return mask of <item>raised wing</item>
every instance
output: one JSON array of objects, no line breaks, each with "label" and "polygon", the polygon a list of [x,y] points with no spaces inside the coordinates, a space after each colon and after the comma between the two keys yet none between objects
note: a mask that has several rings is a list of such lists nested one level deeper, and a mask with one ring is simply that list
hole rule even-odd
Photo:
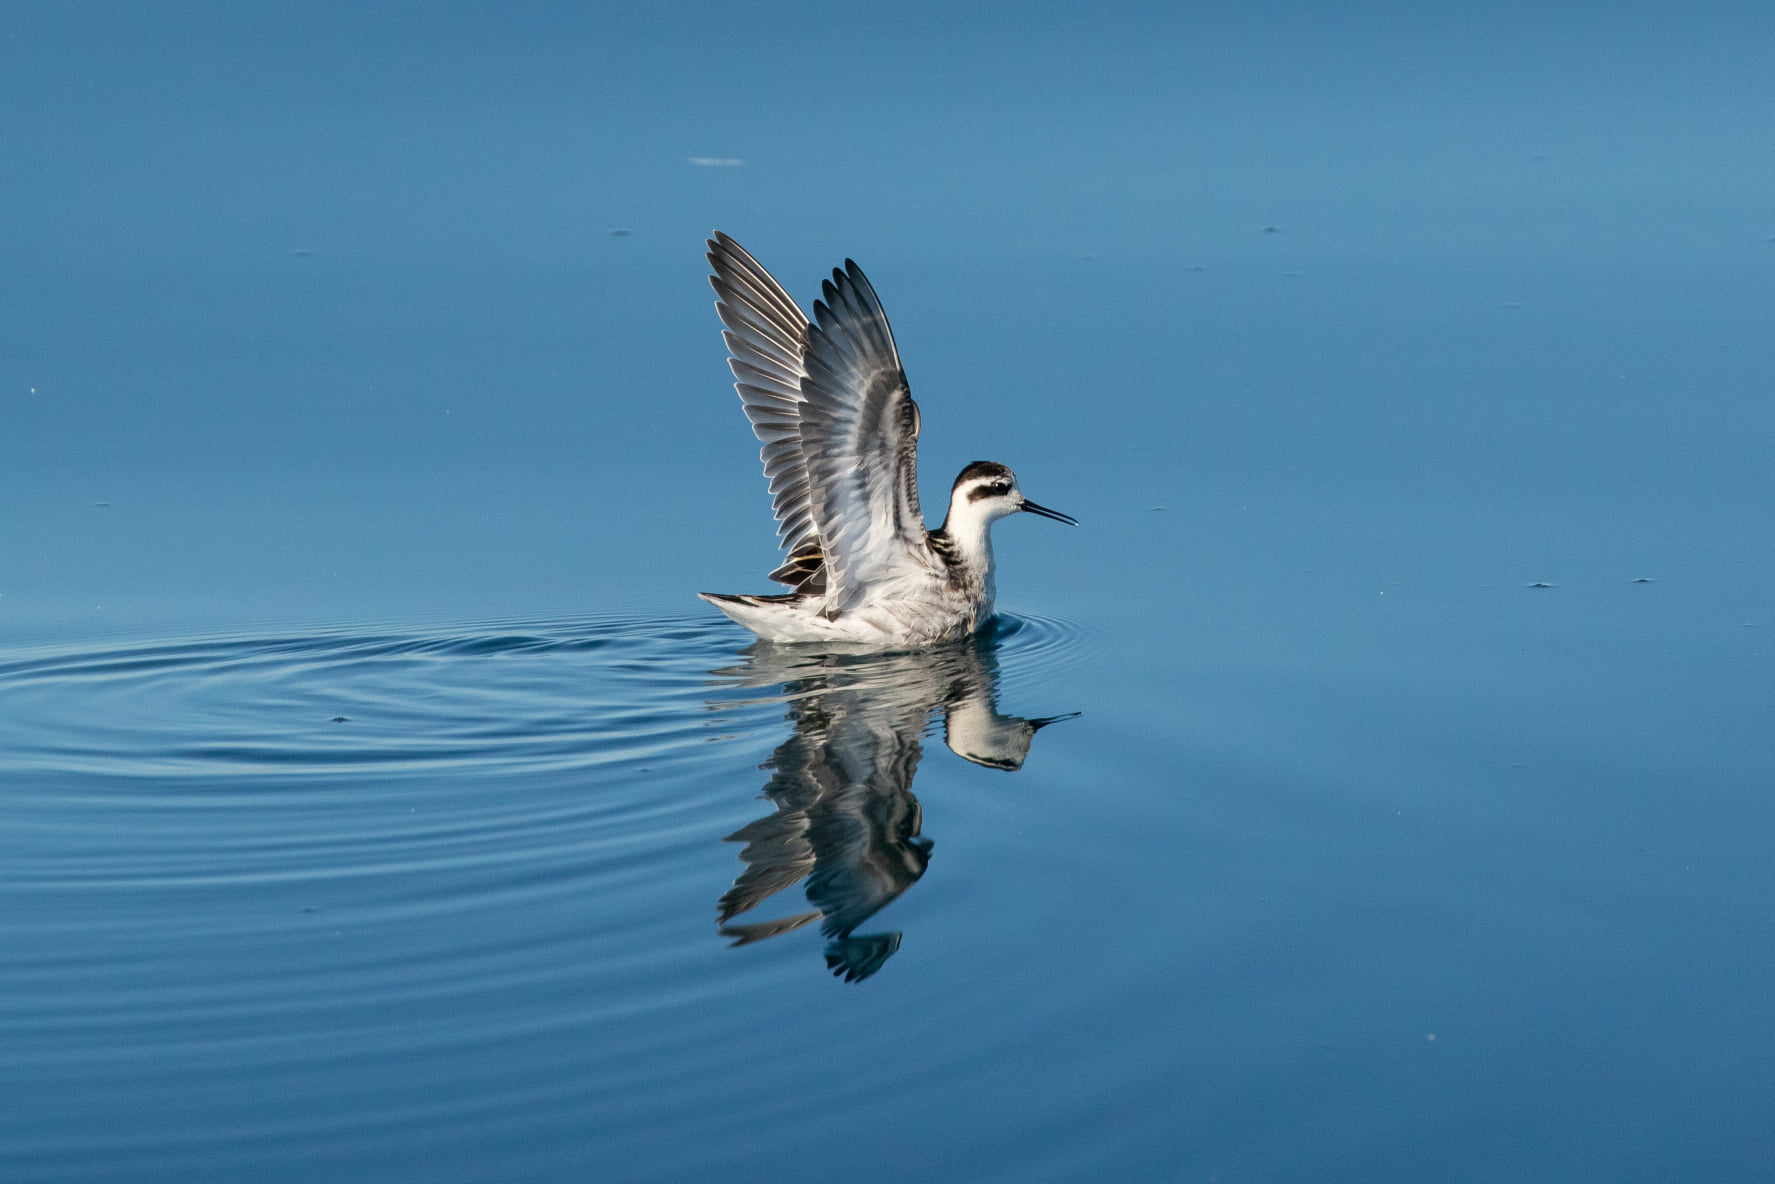
[{"label": "raised wing", "polygon": [[916,443],[921,419],[902,370],[889,323],[868,280],[852,260],[823,285],[823,299],[815,303],[815,324],[808,327],[800,410],[800,448],[809,481],[809,501],[827,569],[827,590],[839,612],[851,607],[870,583],[898,569],[926,536],[916,485]]},{"label": "raised wing", "polygon": [[771,578],[812,593],[824,589],[824,572],[801,439],[801,406],[809,323],[791,297],[754,258],[726,234],[719,231],[707,243],[707,258],[715,273],[709,279],[718,297],[717,312],[726,328],[723,335],[730,352],[730,367],[746,414],[763,445],[760,456],[770,488],[780,537],[791,553],[790,560],[771,574]]}]

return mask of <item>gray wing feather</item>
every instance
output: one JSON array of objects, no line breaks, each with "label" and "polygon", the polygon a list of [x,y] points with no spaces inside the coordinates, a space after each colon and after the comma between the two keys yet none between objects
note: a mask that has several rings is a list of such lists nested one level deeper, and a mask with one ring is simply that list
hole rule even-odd
[{"label": "gray wing feather", "polygon": [[707,258],[715,272],[709,279],[719,299],[716,307],[723,324],[738,395],[762,447],[760,455],[768,481],[783,546],[793,552],[818,539],[808,473],[801,442],[802,393],[809,323],[795,302],[756,260],[728,236],[718,231],[707,243]]},{"label": "gray wing feather", "polygon": [[792,555],[771,577],[810,592],[828,590],[840,611],[851,606],[871,581],[891,572],[926,534],[916,486],[916,441],[921,420],[901,368],[891,329],[871,284],[852,260],[834,272],[815,308],[816,325],[810,323],[790,296],[751,255],[719,230],[706,244],[737,393],[758,439],[782,542]]},{"label": "gray wing feather", "polygon": [[851,606],[870,582],[894,570],[923,539],[925,529],[916,486],[916,443],[921,419],[900,364],[891,329],[872,286],[853,260],[823,285],[823,300],[815,302],[815,324],[809,327],[800,419],[801,449],[808,475],[813,514],[828,568],[828,587],[840,611]]}]

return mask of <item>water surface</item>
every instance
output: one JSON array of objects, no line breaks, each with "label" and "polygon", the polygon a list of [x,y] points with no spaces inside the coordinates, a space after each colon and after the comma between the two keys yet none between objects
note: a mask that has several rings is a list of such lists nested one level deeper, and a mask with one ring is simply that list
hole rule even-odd
[{"label": "water surface", "polygon": [[[0,26],[0,845],[0,1175],[19,1180],[1762,1180],[1769,1160],[1772,708],[1775,156],[1767,14],[1720,5],[1676,12],[1293,6],[838,11],[533,5],[475,15],[420,6],[251,13],[203,5],[14,7]],[[700,244],[714,226],[733,233],[803,300],[849,255],[881,292],[923,413],[923,488],[990,457],[1081,528],[1013,518],[996,528],[1002,621],[980,644],[872,659],[760,649],[693,593],[766,590],[769,500],[725,369]]]}]

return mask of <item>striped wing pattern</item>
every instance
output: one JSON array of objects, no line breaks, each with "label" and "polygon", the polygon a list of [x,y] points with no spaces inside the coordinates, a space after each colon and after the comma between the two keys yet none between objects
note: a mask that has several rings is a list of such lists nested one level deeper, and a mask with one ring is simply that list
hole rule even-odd
[{"label": "striped wing pattern", "polygon": [[849,260],[823,286],[823,299],[815,303],[815,323],[808,330],[800,437],[814,514],[837,612],[852,607],[869,584],[900,569],[926,534],[916,486],[916,444],[921,419],[902,370],[889,323],[871,284],[854,262]]},{"label": "striped wing pattern", "polygon": [[812,593],[824,590],[824,573],[800,431],[802,394],[809,323],[795,302],[763,267],[730,237],[718,231],[707,243],[711,275],[737,389],[747,416],[763,446],[760,455],[770,489],[781,542],[791,553],[790,560],[770,574],[772,579]]},{"label": "striped wing pattern", "polygon": [[830,611],[841,612],[853,606],[871,582],[894,573],[926,535],[916,484],[916,444],[921,418],[901,367],[891,329],[871,284],[850,259],[825,282],[812,325],[776,280],[730,237],[718,231],[707,244],[718,311],[743,407],[757,436],[782,540],[791,555],[770,577],[809,594],[831,593]]}]

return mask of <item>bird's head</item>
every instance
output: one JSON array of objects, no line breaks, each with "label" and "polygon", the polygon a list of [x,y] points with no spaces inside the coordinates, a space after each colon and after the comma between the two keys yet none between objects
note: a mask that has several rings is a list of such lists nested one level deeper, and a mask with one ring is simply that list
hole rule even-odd
[{"label": "bird's head", "polygon": [[952,488],[948,523],[952,530],[974,524],[984,527],[999,519],[1018,512],[1027,512],[1076,526],[1078,522],[1070,516],[1029,501],[1020,491],[1015,474],[1009,467],[993,461],[977,461],[970,464],[958,475]]}]

